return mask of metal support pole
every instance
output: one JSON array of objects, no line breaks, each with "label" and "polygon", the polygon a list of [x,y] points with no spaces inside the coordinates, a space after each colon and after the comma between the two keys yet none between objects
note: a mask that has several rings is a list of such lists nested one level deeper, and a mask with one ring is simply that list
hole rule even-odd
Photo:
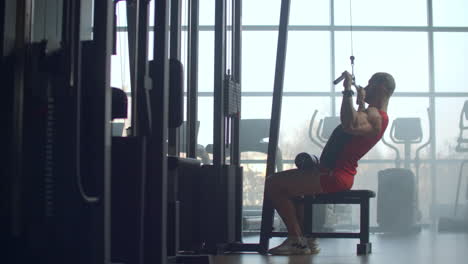
[{"label": "metal support pole", "polygon": [[[4,127],[0,132],[0,143],[4,148],[0,173],[4,175],[2,187],[0,187],[0,205],[3,209],[3,217],[0,218],[0,232],[4,235],[2,240],[6,246],[5,252],[13,252],[14,244],[6,241],[14,241],[13,239],[20,235],[21,231],[21,202],[20,195],[22,159],[21,157],[22,145],[22,111],[17,111],[22,109],[23,85],[15,86],[13,75],[17,75],[16,70],[24,70],[15,66],[11,68],[12,55],[14,51],[16,38],[16,18],[16,8],[19,1],[12,0],[0,1],[0,4],[0,46],[1,58],[0,65],[2,72],[0,75],[0,80],[2,84],[4,93],[4,103],[0,105],[0,110],[3,114],[5,122]],[[16,43],[22,46],[24,43]],[[6,260],[8,263],[8,256]]]},{"label": "metal support pole", "polygon": [[411,143],[409,142],[405,142],[404,145],[405,155],[405,159],[404,168],[406,169],[410,169],[411,159]]},{"label": "metal support pole", "polygon": [[[239,106],[238,115],[232,118],[231,139],[231,164],[236,167],[238,167],[236,175],[235,187],[236,191],[236,236],[235,241],[242,241],[243,219],[243,176],[242,169],[240,166],[240,132],[241,104]],[[242,28],[241,24],[242,12],[242,0],[232,0],[232,19],[233,17],[232,26],[232,68],[232,75],[233,81],[239,83],[242,92],[241,77],[241,32]],[[242,101],[242,97],[239,103],[239,105]]]},{"label": "metal support pole", "polygon": [[[16,51],[16,55],[13,73],[13,85],[12,98],[13,100],[10,118],[11,140],[9,143],[10,165],[8,163],[11,182],[10,199],[11,197],[11,217],[10,221],[11,225],[11,234],[16,237],[20,236],[24,230],[21,221],[23,217],[21,210],[25,203],[22,198],[22,191],[24,172],[23,173],[24,158],[23,143],[24,139],[23,135],[24,121],[24,102],[25,84],[24,79],[25,73],[26,45],[30,44],[31,36],[31,6],[32,4],[30,0],[17,1],[15,5],[10,1],[5,1],[5,11],[17,11],[9,16],[5,13],[5,18],[9,18],[9,22],[13,22],[15,16],[16,29],[10,28],[10,36],[16,37],[9,43],[12,52]],[[5,38],[4,43],[7,43]]]},{"label": "metal support pole", "polygon": [[[171,0],[170,14],[170,46],[169,50],[170,54],[170,60],[174,59],[180,62],[181,52],[181,0]],[[170,124],[168,138],[169,136],[169,144],[168,153],[169,155],[178,156],[180,151],[179,140],[179,130],[171,125]],[[177,88],[170,85],[169,89],[170,97],[173,97],[175,90],[171,90]],[[170,105],[169,108],[169,115],[174,115],[173,108],[174,106]],[[169,104],[175,103],[170,98]],[[173,76],[173,73],[169,74]]]},{"label": "metal support pole", "polygon": [[214,115],[213,138],[213,166],[218,167],[225,163],[225,126],[224,103],[224,83],[226,71],[226,0],[216,0],[215,9],[215,42],[214,65]]},{"label": "metal support pole", "polygon": [[170,19],[170,58],[180,59],[181,49],[180,41],[181,29],[181,0],[171,0],[171,5],[170,10],[171,14]]},{"label": "metal support pole", "polygon": [[[330,23],[331,27],[330,34],[330,41],[331,45],[330,56],[330,78],[334,78],[335,74],[336,66],[335,35],[335,29],[334,31],[335,21],[335,0],[330,0]],[[330,79],[330,91],[333,95],[334,96],[330,96],[330,102],[331,116],[336,116],[336,98],[335,91],[336,93],[336,88],[332,81]]]},{"label": "metal support pole", "polygon": [[[280,21],[278,37],[278,41],[276,61],[276,65],[273,96],[272,112],[271,115],[267,162],[266,179],[275,172],[275,163],[279,134],[281,111],[284,77],[287,44],[290,0],[282,0],[281,4]],[[260,240],[260,251],[265,253],[268,249],[273,225],[274,210],[270,201],[266,200],[264,194]]]},{"label": "metal support pole", "polygon": [[111,263],[111,236],[110,232],[111,224],[111,176],[110,172],[111,146],[111,130],[110,126],[111,116],[110,64],[113,38],[112,31],[114,10],[112,1],[95,1],[94,34],[93,34],[96,47],[100,55],[96,60],[97,68],[102,72],[96,81],[96,92],[95,96],[100,99],[101,105],[98,110],[95,122],[100,125],[94,133],[99,136],[96,139],[100,145],[94,149],[98,152],[96,156],[100,159],[96,164],[101,164],[98,168],[94,168],[96,175],[100,175],[104,178],[98,181],[98,188],[103,191],[102,199],[103,203],[103,223],[97,226],[98,230],[104,230],[104,263]]},{"label": "metal support pole", "polygon": [[169,98],[168,94],[169,78],[168,44],[169,30],[169,0],[155,0],[154,11],[155,16],[154,27],[154,59],[150,68],[150,75],[152,79],[151,102],[152,127],[148,142],[147,168],[148,168],[145,180],[144,237],[144,263],[167,263],[167,191],[168,187],[167,180],[167,154],[168,104]]},{"label": "metal support pole", "polygon": [[189,44],[188,53],[187,80],[187,127],[186,131],[187,153],[189,158],[196,158],[197,134],[196,132],[198,120],[197,111],[198,113],[198,62],[199,26],[199,0],[193,0],[188,2],[189,8],[188,40]]},{"label": "metal support pole", "polygon": [[138,6],[138,12],[137,21],[138,28],[136,36],[137,38],[136,45],[138,45],[136,49],[136,63],[138,71],[136,73],[136,86],[132,92],[132,109],[136,114],[133,116],[135,120],[132,123],[132,135],[137,136],[149,135],[152,125],[151,105],[149,99],[150,80],[148,70],[148,54],[149,8],[149,2],[145,0],[138,0],[137,4]]},{"label": "metal support pole", "polygon": [[[431,140],[431,147],[430,154],[431,160],[436,160],[437,157],[436,140],[437,137],[435,127],[436,121],[435,110],[436,112],[435,103],[435,97],[433,96],[435,91],[435,84],[434,53],[434,31],[429,29],[428,34],[428,61],[429,70],[428,68],[429,76],[429,92],[431,96],[429,99],[430,114],[432,121],[430,127],[430,135],[434,135]],[[430,216],[433,220],[433,224],[437,222],[436,218],[437,216],[436,212],[437,204],[437,190],[436,186],[437,176],[437,164],[433,162],[431,165],[430,175],[431,177],[431,184],[432,188],[431,193],[431,198]],[[433,27],[433,0],[427,0],[427,24],[430,29],[434,28]]]},{"label": "metal support pole", "polygon": [[[241,16],[242,8],[242,0],[232,0],[233,19],[232,24],[232,65],[232,77],[235,82],[241,84],[241,55],[242,57],[241,48],[241,34],[242,26],[241,22],[242,14]],[[240,143],[240,123],[241,115],[240,113],[235,117],[233,119],[231,131],[232,138],[231,147],[231,164],[238,166],[240,165],[240,151],[239,147]]]},{"label": "metal support pole", "polygon": [[135,134],[137,130],[137,117],[138,113],[137,106],[137,96],[138,92],[137,88],[138,84],[138,80],[137,78],[139,70],[138,66],[139,44],[140,31],[148,32],[147,30],[139,28],[139,20],[145,17],[140,17],[140,2],[145,2],[138,0],[134,0],[131,2],[127,2],[126,5],[128,32],[129,61],[130,68],[131,90],[132,102],[131,109],[131,126],[133,130],[133,134]]}]

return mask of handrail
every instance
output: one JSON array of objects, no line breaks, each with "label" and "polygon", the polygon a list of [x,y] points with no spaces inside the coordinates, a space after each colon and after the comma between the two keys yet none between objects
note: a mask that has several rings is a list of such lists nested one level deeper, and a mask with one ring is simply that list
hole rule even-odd
[{"label": "handrail", "polygon": [[[420,146],[416,151],[415,159],[416,163],[416,167],[418,171],[419,167],[419,155],[420,151],[432,142],[432,140],[433,136],[431,132],[429,133],[429,137],[427,141],[427,142]],[[427,109],[428,115],[430,129],[433,125],[433,121],[431,117],[430,108],[429,106]],[[432,131],[432,129],[429,130]]]},{"label": "handrail", "polygon": [[464,143],[466,144],[467,139],[464,139],[463,136],[463,131],[467,129],[468,127],[464,125],[464,119],[467,118],[468,114],[468,100],[466,101],[465,102],[463,108],[460,114],[459,125],[459,135],[457,140],[457,144],[456,149],[455,147],[456,152],[468,152],[468,147],[462,147],[463,142]]},{"label": "handrail", "polygon": [[[432,141],[433,136],[431,132],[432,132],[433,120],[432,121],[430,107],[427,108],[427,109],[429,125],[430,127],[429,137],[426,143],[425,143],[418,148],[417,148],[414,161],[415,161],[416,179],[416,186],[419,186],[419,178],[420,161],[419,154],[422,149],[429,145]],[[419,197],[417,195],[416,197],[416,203],[420,202],[419,201]]]},{"label": "handrail", "polygon": [[320,148],[323,149],[324,147],[324,146],[320,144],[317,140],[314,139],[312,135],[313,135],[313,125],[315,121],[315,120],[318,110],[315,110],[312,116],[309,127],[309,131],[308,135],[311,141]]},{"label": "handrail", "polygon": [[317,138],[323,143],[326,144],[327,142],[327,140],[322,139],[321,135],[320,137],[320,132],[323,128],[324,124],[324,119],[321,119],[319,122],[318,129],[317,127],[316,134]]},{"label": "handrail", "polygon": [[[400,168],[401,159],[400,156],[399,149],[394,146],[393,146],[385,140],[384,136],[382,136],[382,142],[388,147],[394,150],[396,154],[395,161],[397,169],[398,168]],[[393,141],[392,131],[394,130],[394,124],[392,123],[391,131],[390,132],[390,136]]]},{"label": "handrail", "polygon": [[463,171],[464,166],[468,161],[468,160],[464,160],[466,161],[463,161],[460,167],[458,182],[457,187],[456,196],[456,200],[454,206],[454,216],[455,218],[457,214],[457,210],[459,201],[459,197],[461,182]]}]

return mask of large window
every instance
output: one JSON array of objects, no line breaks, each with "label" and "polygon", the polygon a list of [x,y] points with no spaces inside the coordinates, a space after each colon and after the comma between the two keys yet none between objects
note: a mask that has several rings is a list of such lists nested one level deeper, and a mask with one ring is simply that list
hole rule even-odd
[{"label": "large window", "polygon": [[414,0],[410,1],[404,0],[395,0],[391,1],[383,0],[334,0],[335,13],[334,11],[336,25],[349,25],[352,21],[352,25],[369,26],[423,26],[427,25],[427,13],[426,4],[427,0]]},{"label": "large window", "polygon": [[[439,209],[452,201],[455,188],[455,179],[461,160],[467,157],[466,153],[457,152],[455,148],[459,134],[460,111],[468,97],[468,18],[465,14],[468,9],[468,2],[464,0],[397,0],[393,1],[375,0],[331,0],[325,1],[291,0],[291,10],[279,146],[286,169],[292,167],[294,155],[304,150],[318,155],[322,149],[310,140],[310,126],[315,136],[321,118],[339,115],[342,85],[333,86],[331,81],[345,70],[351,71],[350,54],[355,56],[355,75],[358,84],[365,86],[373,73],[383,71],[391,73],[396,79],[396,89],[388,109],[390,122],[401,117],[416,117],[421,119],[423,136],[422,141],[411,145],[411,168],[417,176],[418,200],[423,222],[427,223],[440,214]],[[242,68],[242,119],[270,119],[275,66],[279,16],[281,0],[243,0]],[[200,92],[198,115],[200,122],[198,142],[205,146],[213,142],[214,17],[215,0],[201,0],[200,4],[199,87]],[[359,164],[355,188],[367,188],[377,191],[378,171],[396,166],[395,151],[380,142]],[[266,154],[244,153],[241,158],[244,167],[245,205],[261,208],[265,168]],[[129,78],[123,71],[128,68],[128,58],[113,59],[112,78],[114,84],[125,86]],[[415,151],[430,139],[430,144],[420,152],[419,162],[415,162]],[[401,144],[396,145],[403,159],[404,149]],[[374,206],[371,221],[372,225],[376,222]],[[317,109],[315,122],[311,125],[311,118]],[[391,142],[388,129],[385,136],[386,141]],[[118,38],[125,39],[127,33],[121,32]],[[187,0],[183,0],[183,7],[186,15]],[[118,44],[118,49],[127,45],[124,41]]]},{"label": "large window", "polygon": [[[349,56],[354,54],[356,82],[365,86],[373,73],[382,71],[391,73],[395,77],[397,86],[389,107],[390,125],[385,137],[386,141],[395,146],[403,162],[405,155],[404,144],[393,143],[389,134],[393,120],[398,118],[415,117],[420,119],[422,131],[421,142],[411,144],[410,155],[406,158],[410,160],[410,168],[417,179],[418,202],[424,224],[440,213],[439,208],[453,198],[446,190],[455,189],[455,182],[439,187],[440,179],[452,170],[457,175],[460,161],[467,154],[455,152],[455,147],[459,133],[458,124],[464,101],[468,99],[466,74],[468,57],[467,32],[468,18],[462,14],[466,7],[465,1],[429,1],[425,0],[403,1],[364,0],[360,1],[339,0],[329,1],[292,1],[280,131],[280,147],[285,164],[292,164],[295,154],[305,150],[318,155],[321,149],[310,141],[310,126],[314,136],[320,120],[328,116],[339,115],[342,85],[334,86],[330,83],[345,70],[352,71]],[[278,29],[280,0],[270,1],[244,1],[243,20],[243,118],[263,118],[265,109],[271,110],[271,93],[273,89],[274,71]],[[355,187],[377,190],[378,171],[397,166],[396,151],[381,142],[360,161]],[[415,152],[427,142],[432,143],[421,149],[417,161]],[[314,110],[318,110],[314,124],[310,124]],[[373,207],[372,224],[376,224],[376,213]],[[269,95],[258,100],[257,93]],[[246,170],[243,177],[249,177],[250,170]],[[247,205],[252,205],[253,200],[249,200]]]},{"label": "large window", "polygon": [[449,32],[438,32],[434,34],[434,45],[435,89],[439,92],[466,92],[468,87],[468,73],[467,75],[468,67],[468,32],[460,32],[455,33]]},{"label": "large window", "polygon": [[[355,68],[356,82],[361,85],[365,86],[372,74],[376,72],[389,72],[395,77],[396,83],[396,88],[395,92],[429,92],[429,78],[428,37],[426,32],[407,32],[367,31],[363,32],[358,31],[353,33],[353,42],[355,61]],[[351,49],[350,32],[335,32],[335,59],[336,63],[335,70],[335,76],[339,76],[343,70],[350,70],[350,61]]]},{"label": "large window", "polygon": [[464,0],[432,0],[433,6],[434,26],[443,27],[468,27],[468,20],[466,14],[465,14],[468,9],[468,2]]},{"label": "large window", "polygon": [[[288,39],[286,66],[284,85],[284,92],[306,92],[329,91],[330,87],[330,33],[321,31],[290,31]],[[269,87],[271,92],[273,86]],[[273,59],[275,62],[276,56]],[[276,44],[274,48],[276,49]]]}]

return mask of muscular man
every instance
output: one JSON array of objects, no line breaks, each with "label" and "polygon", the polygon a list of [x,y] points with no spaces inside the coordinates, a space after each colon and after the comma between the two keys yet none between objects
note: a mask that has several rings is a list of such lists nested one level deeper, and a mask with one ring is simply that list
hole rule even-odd
[{"label": "muscular man", "polygon": [[[378,72],[373,75],[365,88],[357,88],[357,103],[359,107],[357,112],[354,107],[352,86],[352,75],[344,71],[344,88],[340,114],[341,124],[335,128],[320,157],[320,163],[317,169],[304,170],[292,169],[276,173],[267,179],[265,189],[265,198],[269,199],[287,227],[289,237],[279,246],[269,250],[269,254],[282,255],[309,254],[318,252],[315,240],[304,238],[300,221],[303,211],[302,206],[294,203],[294,198],[306,195],[343,191],[351,189],[359,160],[381,139],[388,123],[388,117],[386,113],[389,100],[395,88],[395,82],[391,74]],[[368,108],[364,107],[364,102],[368,103]]]}]

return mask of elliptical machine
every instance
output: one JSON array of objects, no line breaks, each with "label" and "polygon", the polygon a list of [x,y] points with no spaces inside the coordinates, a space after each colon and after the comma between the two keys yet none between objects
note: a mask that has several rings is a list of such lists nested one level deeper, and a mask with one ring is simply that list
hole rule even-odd
[{"label": "elliptical machine", "polygon": [[[395,164],[396,168],[385,169],[378,172],[377,215],[378,231],[383,232],[395,233],[402,232],[419,232],[421,229],[421,213],[419,209],[418,197],[419,167],[419,154],[421,150],[429,145],[432,137],[430,133],[428,140],[416,150],[415,160],[416,177],[411,169],[411,144],[421,143],[423,136],[420,118],[398,118],[393,121],[390,131],[390,138],[394,144],[404,144],[404,152],[403,168],[401,168],[401,161],[399,149],[386,141],[382,136],[382,142],[387,146],[394,150],[396,154]],[[430,113],[428,108],[429,123],[431,123]]]},{"label": "elliptical machine", "polygon": [[[439,219],[438,227],[438,231],[441,232],[447,231],[450,232],[468,232],[468,210],[464,216],[458,215],[459,200],[460,192],[463,176],[463,170],[465,165],[468,161],[467,158],[461,162],[456,193],[454,206],[453,217],[449,218],[447,217]],[[465,134],[468,129],[468,124],[464,124],[468,121],[468,100],[465,102],[460,115],[459,128],[459,136],[457,140],[457,145],[455,151],[459,153],[464,153],[468,152],[468,139]],[[468,202],[468,181],[467,179],[466,194],[466,199]]]},{"label": "elliptical machine", "polygon": [[[319,121],[317,128],[314,134],[314,126],[315,120],[318,112],[319,111],[315,110],[311,118],[309,126],[308,134],[310,141],[317,146],[322,150],[329,139],[333,131],[341,122],[339,116],[331,116],[325,117]],[[330,208],[337,205],[331,205],[319,204],[315,206],[313,217],[314,230],[327,231],[333,229],[326,225],[327,219],[332,215]],[[295,164],[298,169],[309,169],[318,166],[319,162],[319,157],[303,152],[298,154],[295,158]],[[333,208],[333,212],[335,211]]]}]

